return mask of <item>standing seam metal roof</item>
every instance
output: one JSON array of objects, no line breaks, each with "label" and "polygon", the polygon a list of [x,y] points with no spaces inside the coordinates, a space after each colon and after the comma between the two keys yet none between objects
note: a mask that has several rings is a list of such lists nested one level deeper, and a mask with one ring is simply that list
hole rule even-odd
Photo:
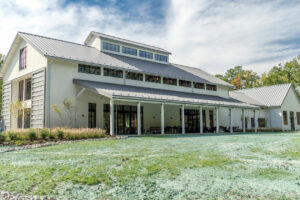
[{"label": "standing seam metal roof", "polygon": [[247,89],[229,92],[231,97],[244,102],[254,104],[252,105],[257,105],[269,107],[274,107],[281,106],[291,86],[291,84],[280,84],[282,85],[277,85],[262,87]]},{"label": "standing seam metal roof", "polygon": [[250,108],[254,109],[258,107],[230,98],[228,99],[217,96],[208,95],[192,93],[173,91],[159,89],[139,87],[135,86],[124,85],[99,82],[77,79],[73,79],[73,83],[99,94],[109,94],[110,97],[120,98],[137,99],[160,101],[164,101],[185,103],[206,105],[213,106],[235,107],[246,108]]},{"label": "standing seam metal roof", "polygon": [[88,46],[71,42],[35,35],[27,33],[19,32],[20,36],[33,45],[45,55],[45,56],[69,60],[91,64],[108,66],[113,68],[117,68],[132,71],[141,72],[173,78],[175,78],[197,82],[204,82],[231,87],[233,86],[222,80],[217,78],[214,76],[199,69],[171,63],[167,64],[162,64],[149,61],[146,61],[129,57],[102,52],[93,47]]}]

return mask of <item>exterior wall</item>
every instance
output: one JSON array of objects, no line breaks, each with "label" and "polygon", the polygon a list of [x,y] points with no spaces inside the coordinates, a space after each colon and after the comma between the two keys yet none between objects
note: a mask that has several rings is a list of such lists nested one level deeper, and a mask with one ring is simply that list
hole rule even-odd
[{"label": "exterior wall", "polygon": [[[9,115],[10,121],[10,126],[6,125],[8,129],[11,128],[17,128],[17,116],[12,116],[9,110],[10,104],[11,103],[15,103],[18,99],[18,83],[20,80],[24,80],[31,77],[32,73],[36,72],[38,70],[45,68],[47,65],[47,59],[42,55],[31,45],[24,40],[20,38],[19,39],[20,43],[16,49],[15,53],[9,63],[7,70],[4,75],[3,80],[5,86],[7,83],[11,83],[11,100],[8,104],[8,100],[6,103],[3,108],[4,110],[8,110],[8,113],[5,114],[7,119]],[[19,70],[19,50],[25,47],[27,47],[27,55],[26,62],[27,60],[27,65],[25,69]],[[31,106],[31,100],[27,100],[24,104],[26,108],[30,108]],[[8,120],[6,119],[5,119],[6,122]],[[6,88],[3,90],[7,90]]]},{"label": "exterior wall", "polygon": [[92,37],[92,38],[87,44],[87,45],[95,48],[99,50],[100,52],[100,38],[98,37]]},{"label": "exterior wall", "polygon": [[2,114],[4,122],[4,130],[9,129],[10,129],[11,125],[10,105],[11,101],[12,85],[11,83],[7,83],[3,85],[2,98]]},{"label": "exterior wall", "polygon": [[[288,113],[288,125],[283,125],[283,130],[291,130],[290,111],[294,112],[294,116],[295,128],[296,130],[300,130],[300,125],[297,124],[296,112],[300,112],[300,101],[297,96],[293,88],[290,88],[286,97],[281,107],[281,117],[282,115],[282,111],[287,111]],[[283,124],[282,120],[281,123]]]},{"label": "exterior wall", "polygon": [[[42,55],[32,46],[24,40],[21,40],[21,42],[18,47],[12,59],[6,72],[3,77],[4,83],[6,83],[13,80],[31,73],[39,69],[43,68],[47,66],[47,59]],[[20,49],[24,48],[26,45],[27,49],[27,65],[26,69],[20,70],[19,69],[19,53]]]},{"label": "exterior wall", "polygon": [[[232,125],[233,127],[237,127],[240,129],[242,129],[242,109],[232,109]],[[229,108],[221,108],[219,112],[219,114],[220,126],[229,127],[230,123],[229,112]],[[251,129],[251,118],[255,117],[254,116],[254,114],[253,110],[245,109],[245,118],[249,119],[247,120],[245,120],[247,129]],[[265,118],[266,116],[266,111],[263,109],[259,109],[261,110],[256,110],[256,118]]]},{"label": "exterior wall", "polygon": [[281,110],[280,107],[276,107],[268,109],[267,114],[267,127],[282,128],[283,123],[282,122]]}]

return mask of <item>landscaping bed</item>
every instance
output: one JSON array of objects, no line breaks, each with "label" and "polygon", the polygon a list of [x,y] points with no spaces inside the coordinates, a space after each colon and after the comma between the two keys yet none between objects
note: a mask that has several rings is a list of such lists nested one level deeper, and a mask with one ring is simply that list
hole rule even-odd
[{"label": "landscaping bed", "polygon": [[0,134],[0,152],[1,150],[1,146],[9,146],[14,145],[18,146],[27,145],[32,145],[44,143],[63,141],[81,140],[88,139],[106,138],[111,136],[107,134],[103,129],[92,129],[84,128],[80,129],[60,128],[54,129],[22,129],[10,130]]}]

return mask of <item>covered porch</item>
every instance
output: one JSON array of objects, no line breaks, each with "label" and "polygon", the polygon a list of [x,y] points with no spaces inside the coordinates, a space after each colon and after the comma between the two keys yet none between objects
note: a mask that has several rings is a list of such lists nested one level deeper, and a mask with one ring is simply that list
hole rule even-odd
[{"label": "covered porch", "polygon": [[[180,92],[138,87],[125,85],[112,84],[75,79],[73,81],[80,89],[77,95],[78,98],[83,92],[88,91],[101,95],[106,100],[103,104],[103,128],[107,130],[111,135],[127,135],[134,134],[138,135],[147,134],[175,134],[198,133],[214,133],[227,132],[232,133],[240,128],[233,125],[232,116],[233,110],[241,110],[241,130],[246,133],[245,110],[250,110],[253,112],[254,124],[254,131],[257,132],[257,126],[256,107],[232,99],[228,99],[216,96]],[[220,110],[228,110],[228,114],[220,116]]]}]

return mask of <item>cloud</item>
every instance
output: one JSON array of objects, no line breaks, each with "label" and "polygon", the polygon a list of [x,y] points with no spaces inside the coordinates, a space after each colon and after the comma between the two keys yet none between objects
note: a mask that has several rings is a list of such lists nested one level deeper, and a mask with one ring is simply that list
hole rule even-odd
[{"label": "cloud", "polygon": [[[240,0],[232,1],[203,0],[199,1],[170,0],[161,4],[151,1],[130,1],[130,8],[116,6],[117,2],[112,0],[111,6],[104,6],[97,4],[84,4],[79,1],[66,3],[58,0],[47,1],[35,0],[13,0],[9,1],[0,1],[0,52],[5,53],[7,52],[18,30],[81,43],[92,29],[93,30],[145,43],[162,47],[172,52],[170,61],[201,68],[213,74],[225,72],[230,67],[241,65],[259,72],[264,72],[274,65],[292,58],[300,53],[300,20],[299,15],[300,3],[296,1],[244,1]],[[158,8],[163,14],[157,14]]]}]

